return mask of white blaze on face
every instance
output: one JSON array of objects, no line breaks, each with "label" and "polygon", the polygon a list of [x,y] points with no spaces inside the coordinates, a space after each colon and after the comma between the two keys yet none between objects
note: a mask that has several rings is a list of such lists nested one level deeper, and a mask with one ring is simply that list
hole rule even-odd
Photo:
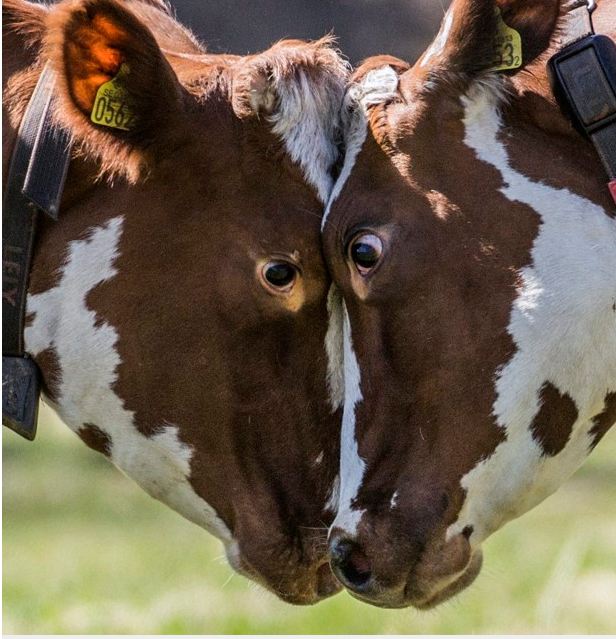
[{"label": "white blaze on face", "polygon": [[357,438],[355,432],[355,413],[356,407],[363,399],[360,387],[360,372],[357,360],[353,349],[350,324],[346,307],[343,307],[344,322],[343,327],[345,378],[345,395],[341,435],[340,486],[338,512],[332,526],[339,528],[351,535],[355,534],[364,511],[353,508],[352,504],[360,489],[365,470],[365,462],[359,455]]},{"label": "white blaze on face", "polygon": [[[511,167],[506,148],[499,138],[501,122],[496,103],[489,91],[479,89],[462,100],[465,111],[465,142],[481,160],[498,169],[503,179],[502,193],[510,200],[525,203],[540,215],[541,223],[532,250],[532,264],[521,271],[522,285],[512,310],[508,330],[515,344],[516,353],[498,374],[494,415],[507,436],[491,456],[478,464],[460,481],[467,495],[458,519],[448,530],[449,537],[459,533],[467,526],[473,526],[472,544],[478,544],[502,525],[533,507],[559,487],[577,468],[588,455],[592,439],[588,434],[593,425],[592,418],[603,410],[606,393],[616,391],[616,314],[613,309],[616,299],[616,221],[597,205],[565,189],[557,189],[529,179]],[[530,428],[539,407],[539,393],[544,382],[550,382],[562,393],[567,393],[577,405],[578,417],[565,448],[554,457],[543,457],[540,445],[533,439]]]},{"label": "white blaze on face", "polygon": [[151,495],[165,503],[188,519],[208,530],[224,542],[231,561],[236,551],[230,532],[211,506],[195,493],[189,482],[192,449],[178,438],[178,427],[163,422],[158,432],[150,437],[143,436],[135,427],[133,413],[125,409],[122,401],[113,390],[121,360],[116,349],[118,334],[114,327],[99,318],[87,305],[87,295],[98,285],[113,278],[117,273],[114,263],[118,255],[118,244],[121,234],[123,217],[115,217],[102,226],[93,228],[87,239],[69,243],[67,260],[57,286],[37,295],[28,295],[27,311],[35,317],[25,332],[26,349],[34,356],[48,348],[54,348],[61,370],[60,381],[55,407],[63,420],[73,431],[78,431],[86,424],[94,424],[111,439],[111,460]]},{"label": "white blaze on face", "polygon": [[383,102],[396,96],[399,79],[397,74],[391,66],[385,66],[368,72],[360,83],[352,85],[344,98],[343,111],[346,115],[346,121],[343,121],[344,129],[345,156],[340,174],[332,190],[322,221],[321,230],[325,228],[332,204],[336,201],[348,179],[354,166],[358,155],[366,139],[368,126],[367,111],[369,107]]},{"label": "white blaze on face", "polygon": [[[333,525],[344,530],[351,535],[355,535],[363,511],[353,509],[352,504],[359,491],[365,471],[365,461],[359,456],[358,444],[355,434],[355,408],[362,399],[359,366],[352,346],[351,329],[347,311],[341,296],[333,285],[327,302],[330,314],[326,343],[328,353],[330,388],[333,404],[341,399],[340,384],[344,382],[344,398],[343,421],[341,432],[341,455],[339,484],[337,498],[338,512]],[[344,122],[345,156],[342,169],[331,194],[322,223],[322,232],[326,225],[332,204],[336,201],[349,177],[366,138],[368,125],[367,112],[369,107],[396,96],[399,79],[397,73],[389,65],[368,72],[361,82],[352,86],[346,94],[343,107],[346,117]],[[335,503],[330,499],[329,503],[332,507]]]}]

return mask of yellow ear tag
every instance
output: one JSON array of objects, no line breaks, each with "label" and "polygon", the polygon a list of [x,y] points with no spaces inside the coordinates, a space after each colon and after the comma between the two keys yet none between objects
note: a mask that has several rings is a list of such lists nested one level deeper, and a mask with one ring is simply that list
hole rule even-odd
[{"label": "yellow ear tag", "polygon": [[130,71],[127,64],[122,64],[117,75],[109,81],[101,85],[98,89],[91,114],[91,121],[99,125],[128,131],[132,128],[135,118],[129,107],[129,94],[125,87]]},{"label": "yellow ear tag", "polygon": [[494,39],[494,46],[493,50],[494,56],[492,63],[491,71],[502,71],[516,69],[522,66],[523,61],[522,52],[522,42],[520,33],[506,24],[503,19],[500,10],[496,9],[497,15],[497,33]]}]

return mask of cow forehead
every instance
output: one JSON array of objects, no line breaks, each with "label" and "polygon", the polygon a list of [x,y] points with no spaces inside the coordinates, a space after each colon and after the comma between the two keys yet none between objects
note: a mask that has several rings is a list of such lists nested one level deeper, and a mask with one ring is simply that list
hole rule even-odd
[{"label": "cow forehead", "polygon": [[372,70],[358,83],[352,84],[345,96],[342,109],[342,122],[345,152],[342,168],[329,197],[321,225],[322,231],[326,231],[332,208],[339,197],[351,174],[366,139],[368,131],[368,110],[372,106],[394,97],[397,93],[398,77],[392,66],[386,66]]},{"label": "cow forehead", "polygon": [[[253,215],[257,214],[246,208],[245,195],[265,202],[265,215],[255,218],[252,222],[268,222],[267,208],[274,209],[280,206],[276,203],[286,197],[289,217],[309,208],[313,216],[319,215],[331,191],[333,183],[332,170],[339,156],[337,137],[339,105],[334,91],[324,96],[318,92],[316,83],[307,81],[303,72],[299,69],[297,82],[301,90],[287,85],[280,86],[281,98],[278,109],[270,115],[262,115],[258,120],[242,122],[239,126],[230,101],[224,90],[222,100],[218,88],[203,90],[198,86],[191,90],[200,107],[189,114],[192,125],[190,147],[186,146],[186,156],[182,146],[174,161],[186,162],[182,170],[193,174],[195,192],[202,192],[205,187],[214,195],[223,191],[238,209]],[[316,195],[315,202],[310,202],[306,194],[312,191]]]},{"label": "cow forehead", "polygon": [[[268,128],[282,143],[287,155],[301,170],[305,182],[313,188],[322,204],[327,201],[333,184],[332,169],[339,156],[338,139],[340,106],[348,70],[343,60],[331,47],[331,39],[326,37],[316,42],[282,41],[261,54],[235,60],[229,69],[229,99],[237,115],[252,110],[253,120]],[[267,144],[263,150],[269,154],[270,150]]]}]

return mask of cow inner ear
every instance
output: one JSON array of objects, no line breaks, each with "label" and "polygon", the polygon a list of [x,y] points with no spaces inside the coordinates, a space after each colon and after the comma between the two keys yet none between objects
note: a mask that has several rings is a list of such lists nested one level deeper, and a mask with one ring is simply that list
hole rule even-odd
[{"label": "cow inner ear", "polygon": [[124,136],[134,142],[145,136],[151,138],[153,132],[166,124],[162,120],[169,119],[178,109],[181,97],[181,86],[148,28],[127,8],[115,0],[82,0],[59,5],[51,12],[47,43],[47,53],[59,74],[61,87],[66,91],[64,106],[73,106],[73,115],[84,119],[79,124],[97,128],[104,127],[107,133]]},{"label": "cow inner ear", "polygon": [[107,15],[90,10],[74,16],[73,23],[67,29],[64,46],[65,64],[68,86],[77,106],[87,115],[91,113],[99,87],[113,79],[119,72],[122,67],[126,68],[129,55],[129,36],[126,30]]}]

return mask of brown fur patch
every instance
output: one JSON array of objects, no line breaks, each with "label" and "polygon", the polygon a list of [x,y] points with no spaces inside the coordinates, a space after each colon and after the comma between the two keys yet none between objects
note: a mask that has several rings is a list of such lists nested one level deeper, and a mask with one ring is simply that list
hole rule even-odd
[{"label": "brown fur patch", "polygon": [[48,396],[51,401],[57,401],[59,388],[61,381],[61,377],[62,373],[57,353],[54,347],[50,347],[37,354],[35,360],[41,371],[42,375],[42,384],[44,393]]},{"label": "brown fur patch", "polygon": [[41,38],[45,28],[45,21],[47,13],[47,8],[45,5],[21,0],[4,0],[2,3],[3,26],[10,32],[18,33],[22,42],[25,42],[27,47],[37,47],[40,43]]},{"label": "brown fur patch", "polygon": [[570,437],[573,426],[578,416],[578,411],[574,400],[566,393],[561,394],[557,388],[550,382],[545,382],[540,391],[539,397],[540,407],[530,427],[534,440],[541,445],[544,455],[555,456],[564,449]]},{"label": "brown fur patch", "polygon": [[112,447],[112,441],[109,435],[101,430],[98,426],[88,423],[84,423],[82,428],[79,429],[77,433],[84,443],[94,450],[110,458]]},{"label": "brown fur patch", "polygon": [[591,449],[595,447],[612,426],[616,423],[616,392],[611,392],[606,395],[603,411],[593,418],[593,426],[589,432],[589,435],[593,436],[593,440],[591,444]]},{"label": "brown fur patch", "polygon": [[[532,87],[525,86],[529,80],[521,77],[513,82],[519,92],[509,98],[503,106],[503,116],[508,125],[501,135],[501,140],[506,146],[511,167],[533,181],[544,183],[558,190],[565,185],[568,190],[600,206],[612,218],[614,207],[605,184],[604,170],[599,157],[591,143],[583,139],[555,105],[545,78],[539,83],[536,77],[530,79]],[[546,149],[550,149],[550,156],[567,158],[567,162],[545,162]],[[511,144],[510,130],[516,130],[516,144]],[[537,74],[546,72],[537,70]]]}]

